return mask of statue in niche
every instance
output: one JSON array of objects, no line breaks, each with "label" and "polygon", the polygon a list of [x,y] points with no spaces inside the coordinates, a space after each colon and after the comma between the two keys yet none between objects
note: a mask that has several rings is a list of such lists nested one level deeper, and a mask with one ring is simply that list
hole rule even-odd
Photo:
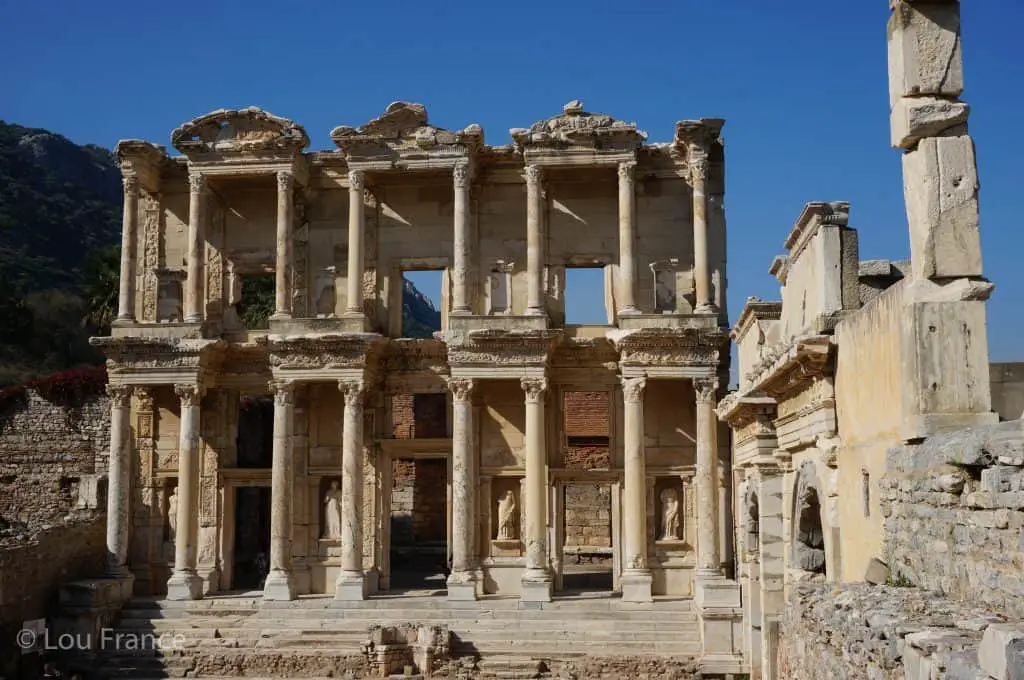
[{"label": "statue in niche", "polygon": [[661,491],[660,498],[662,505],[662,533],[661,540],[666,541],[672,541],[679,540],[679,509],[678,494],[676,490],[672,488],[666,488]]},{"label": "statue in niche", "polygon": [[167,513],[168,529],[168,540],[172,542],[175,540],[177,525],[178,501],[178,487],[175,485],[168,500],[168,509]]},{"label": "statue in niche", "polygon": [[517,505],[513,490],[507,490],[503,498],[498,501],[498,523],[497,540],[516,540],[516,535],[515,521],[516,519],[516,509]]},{"label": "statue in niche", "polygon": [[337,480],[332,480],[330,487],[324,499],[325,509],[325,525],[324,538],[333,539],[337,539],[341,538],[341,498],[342,494]]}]

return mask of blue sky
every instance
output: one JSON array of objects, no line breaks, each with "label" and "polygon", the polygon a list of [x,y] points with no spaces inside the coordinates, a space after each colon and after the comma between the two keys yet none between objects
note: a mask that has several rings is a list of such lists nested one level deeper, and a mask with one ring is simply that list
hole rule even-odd
[{"label": "blue sky", "polygon": [[[78,142],[112,146],[119,138],[138,137],[167,144],[171,128],[211,109],[256,105],[304,124],[317,148],[330,148],[329,129],[340,124],[358,125],[379,114],[389,102],[400,99],[425,103],[433,123],[453,129],[480,122],[490,144],[507,143],[508,130],[556,113],[567,100],[580,97],[590,109],[637,122],[653,141],[669,141],[676,119],[725,117],[730,311],[734,319],[748,295],[777,299],[778,284],[766,271],[807,200],[847,200],[860,235],[861,258],[907,258],[909,249],[898,152],[889,147],[886,48],[887,1],[766,3],[755,0],[555,3],[284,3],[223,1],[191,4],[117,1],[0,2],[0,119],[55,130]],[[1020,128],[1024,106],[1024,0],[987,0],[962,3],[966,91],[979,158],[985,270],[997,287],[989,307],[989,336],[993,360],[1023,360],[1024,239],[1019,199],[1024,191],[1024,140]],[[601,296],[581,298],[582,317],[600,317]]]}]

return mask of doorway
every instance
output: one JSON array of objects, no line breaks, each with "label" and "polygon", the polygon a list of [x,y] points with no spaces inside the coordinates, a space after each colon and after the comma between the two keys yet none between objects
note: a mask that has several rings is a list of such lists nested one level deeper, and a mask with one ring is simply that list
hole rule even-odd
[{"label": "doorway", "polygon": [[269,567],[271,489],[266,486],[240,486],[235,488],[236,499],[235,514],[234,569],[233,588],[247,590],[262,589]]},{"label": "doorway", "polygon": [[440,594],[445,590],[449,567],[448,524],[448,466],[446,458],[392,458],[392,481],[389,554],[391,591],[404,591],[409,594]]},{"label": "doorway", "polygon": [[610,593],[614,588],[613,560],[612,507],[613,486],[610,482],[565,482],[562,488],[562,554],[561,589],[564,594]]}]

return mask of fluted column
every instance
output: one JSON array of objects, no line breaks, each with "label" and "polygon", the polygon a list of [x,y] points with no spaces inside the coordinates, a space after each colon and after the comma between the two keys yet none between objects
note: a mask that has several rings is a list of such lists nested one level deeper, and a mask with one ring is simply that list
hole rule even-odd
[{"label": "fluted column", "polygon": [[117,322],[126,323],[131,323],[135,321],[135,248],[138,217],[139,182],[137,175],[131,174],[123,177],[123,208],[122,241],[120,264],[119,298],[118,307]]},{"label": "fluted column", "polygon": [[204,221],[207,190],[205,177],[200,174],[189,174],[190,190],[189,217],[187,254],[187,274],[184,317],[186,323],[201,323],[204,318],[205,276],[205,228]]},{"label": "fluted column", "polygon": [[524,172],[527,188],[527,255],[528,285],[526,314],[539,316],[546,314],[543,290],[543,279],[545,262],[544,241],[542,230],[543,211],[542,172],[540,167],[535,165],[527,165]]},{"label": "fluted column", "polygon": [[277,175],[277,212],[275,280],[275,312],[272,318],[281,319],[291,318],[292,312],[291,272],[292,268],[292,243],[291,234],[293,219],[293,199],[294,177],[292,173],[287,171],[279,171]]},{"label": "fluted column", "polygon": [[717,420],[715,409],[717,398],[718,380],[714,378],[694,378],[696,398],[696,463],[695,486],[698,519],[697,526],[697,576],[718,576],[722,574],[718,536],[719,528],[717,469]]},{"label": "fluted column", "polygon": [[359,170],[352,170],[348,172],[349,190],[348,260],[347,267],[347,291],[346,314],[355,315],[363,315],[363,291],[362,284],[364,263],[363,242],[365,227],[365,207],[363,195],[364,185],[364,172]]},{"label": "fluted column", "polygon": [[341,380],[338,385],[344,397],[341,503],[342,524],[340,572],[336,580],[335,600],[365,600],[365,583],[362,559],[362,551],[363,420],[364,384],[358,380]]},{"label": "fluted column", "polygon": [[107,515],[106,524],[107,570],[109,575],[122,578],[131,576],[127,566],[129,533],[131,454],[130,431],[130,411],[132,388],[126,385],[107,384],[107,390],[111,404],[110,444],[108,466]]},{"label": "fluted column", "polygon": [[203,389],[196,384],[177,384],[174,389],[180,400],[180,422],[178,464],[178,500],[175,542],[175,560],[174,569],[167,586],[167,599],[172,600],[200,599],[201,595],[202,580],[196,573],[198,533],[198,502],[200,423],[200,405]]},{"label": "fluted column", "polygon": [[547,529],[547,464],[545,422],[545,393],[547,386],[547,378],[521,378],[521,385],[525,393],[525,442],[526,446],[525,481],[525,524],[523,536],[526,546],[526,562],[521,584],[522,590],[521,598],[525,601],[550,601],[552,580],[548,562]]},{"label": "fluted column", "polygon": [[453,398],[452,434],[453,438],[452,471],[452,570],[447,582],[449,600],[476,600],[475,575],[473,571],[472,536],[476,522],[472,500],[476,490],[476,481],[473,477],[473,458],[476,454],[473,448],[473,415],[472,394],[474,383],[473,379],[451,378],[448,382]]},{"label": "fluted column", "polygon": [[643,404],[646,379],[640,377],[622,378],[624,405],[624,499],[623,518],[624,568],[621,578],[623,601],[643,602],[652,601],[652,577],[647,560],[647,487],[644,443]]},{"label": "fluted column", "polygon": [[292,571],[292,439],[294,416],[294,383],[290,381],[274,380],[270,385],[274,398],[273,447],[271,481],[271,512],[269,572],[265,582],[263,598],[267,600],[294,600],[296,596],[294,578]]},{"label": "fluted column", "polygon": [[619,163],[618,170],[618,206],[619,228],[619,247],[620,251],[619,262],[620,288],[618,314],[638,314],[639,310],[636,303],[637,273],[635,245],[636,241],[635,208],[635,161]]},{"label": "fluted column", "polygon": [[470,243],[470,169],[468,163],[460,162],[453,169],[454,203],[454,222],[452,284],[452,314],[471,314],[468,291],[469,281]]}]

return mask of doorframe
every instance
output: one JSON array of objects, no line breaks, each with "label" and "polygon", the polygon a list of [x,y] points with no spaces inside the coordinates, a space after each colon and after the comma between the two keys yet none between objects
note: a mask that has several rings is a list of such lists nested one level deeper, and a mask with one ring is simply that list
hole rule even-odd
[{"label": "doorframe", "polygon": [[623,496],[622,471],[613,469],[601,471],[565,469],[550,469],[550,500],[551,516],[549,528],[549,544],[552,548],[549,558],[553,574],[553,588],[556,593],[564,590],[565,492],[565,487],[570,484],[607,484],[610,488],[610,516],[613,588],[611,592],[621,592],[622,555],[621,550],[621,505]]},{"label": "doorframe", "polygon": [[[220,471],[223,514],[221,520],[221,544],[220,548],[221,590],[226,591],[234,588],[234,552],[235,548],[237,487],[271,487],[271,470],[262,468],[222,468]],[[271,506],[274,501],[271,496]]]}]

